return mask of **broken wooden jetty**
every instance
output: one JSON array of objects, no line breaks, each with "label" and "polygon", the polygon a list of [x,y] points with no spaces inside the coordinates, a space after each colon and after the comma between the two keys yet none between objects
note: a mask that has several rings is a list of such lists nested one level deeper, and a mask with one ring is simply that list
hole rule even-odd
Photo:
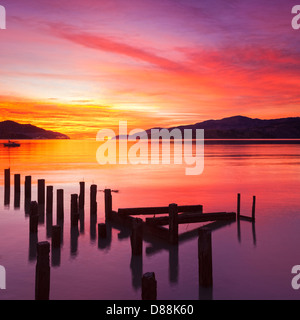
[{"label": "broken wooden jetty", "polygon": [[[140,218],[143,229],[143,233],[153,235],[172,244],[177,244],[179,239],[178,228],[178,224],[185,224],[209,222],[222,221],[236,221],[236,212],[223,212],[203,213],[203,205],[191,205],[179,206],[176,204],[170,204],[169,206],[161,207],[151,207],[129,208],[120,208],[117,212],[112,210],[106,214],[106,218],[111,221],[117,222],[130,228],[133,228],[136,220],[136,216],[153,215],[153,217],[144,219],[144,221]],[[106,188],[106,193],[109,194],[110,190]],[[164,216],[155,217],[157,215],[164,215]],[[169,226],[169,228],[163,227],[165,226]]]}]

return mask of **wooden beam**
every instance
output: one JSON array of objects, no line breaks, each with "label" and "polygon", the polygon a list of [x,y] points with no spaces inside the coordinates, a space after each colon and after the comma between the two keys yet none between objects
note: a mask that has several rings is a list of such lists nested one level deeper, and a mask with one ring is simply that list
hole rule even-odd
[{"label": "wooden beam", "polygon": [[[206,213],[199,215],[200,214],[184,213],[178,216],[178,224],[194,223],[198,222],[217,221],[222,221],[235,220],[236,218],[236,213],[232,212],[228,213],[224,212],[220,212],[218,213]],[[146,224],[157,225],[168,225],[169,223],[169,217],[159,217],[157,218],[146,218]]]},{"label": "wooden beam", "polygon": [[[169,208],[168,206],[166,207],[150,207],[130,208],[124,208],[118,209],[118,214],[123,215],[148,215],[161,214],[165,214],[169,213]],[[203,206],[201,205],[187,205],[185,206],[178,206],[178,212],[185,212],[196,213],[200,214],[203,213]]]},{"label": "wooden beam", "polygon": [[252,217],[248,217],[243,215],[240,215],[240,220],[249,221],[250,222],[254,222],[255,221]]}]

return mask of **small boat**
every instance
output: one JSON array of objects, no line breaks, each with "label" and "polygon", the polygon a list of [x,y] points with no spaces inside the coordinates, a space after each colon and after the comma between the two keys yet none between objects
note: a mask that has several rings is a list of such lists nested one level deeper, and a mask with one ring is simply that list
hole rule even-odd
[{"label": "small boat", "polygon": [[20,144],[16,142],[10,140],[6,143],[4,143],[4,147],[20,147]]}]

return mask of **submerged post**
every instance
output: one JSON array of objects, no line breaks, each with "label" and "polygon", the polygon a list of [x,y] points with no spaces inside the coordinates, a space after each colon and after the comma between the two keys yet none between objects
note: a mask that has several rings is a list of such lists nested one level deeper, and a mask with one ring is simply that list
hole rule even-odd
[{"label": "submerged post", "polygon": [[39,179],[38,182],[38,203],[40,204],[44,204],[45,202],[45,180],[43,179]]},{"label": "submerged post", "polygon": [[79,202],[79,209],[84,209],[85,199],[85,182],[80,182],[80,187]]},{"label": "submerged post", "polygon": [[48,215],[53,213],[53,186],[47,186],[46,191],[46,214],[48,214]]},{"label": "submerged post", "polygon": [[38,203],[35,201],[34,201],[30,203],[30,210],[29,223],[30,233],[37,233],[38,231],[38,224],[39,218],[38,207]]},{"label": "submerged post", "polygon": [[94,185],[94,184],[90,186],[90,214],[93,215],[97,215],[97,185]]},{"label": "submerged post", "polygon": [[153,272],[148,272],[144,274],[142,278],[142,300],[156,300],[157,298],[157,282],[155,278],[155,273]]},{"label": "submerged post", "polygon": [[237,195],[237,218],[240,219],[240,201],[241,197],[239,192]]},{"label": "submerged post", "polygon": [[105,218],[107,219],[111,216],[112,210],[112,200],[111,189],[106,189],[104,190],[105,196]]},{"label": "submerged post", "polygon": [[20,206],[20,189],[21,191],[20,182],[21,178],[20,174],[15,174],[14,177],[14,206],[15,208],[19,208]]},{"label": "submerged post", "polygon": [[107,237],[107,235],[106,224],[104,223],[99,223],[98,226],[98,236],[99,238],[103,238],[103,239]]},{"label": "submerged post", "polygon": [[256,200],[256,196],[253,196],[252,211],[252,219],[253,223],[255,220],[255,214]]},{"label": "submerged post", "polygon": [[177,204],[170,204],[169,207],[169,234],[170,242],[173,244],[178,244],[178,208]]},{"label": "submerged post", "polygon": [[14,177],[14,188],[15,196],[20,194],[20,179],[21,181],[20,177],[21,178],[20,174],[15,174]]},{"label": "submerged post", "polygon": [[26,176],[25,179],[25,199],[31,199],[31,176]]},{"label": "submerged post", "polygon": [[78,195],[76,194],[72,194],[71,197],[71,225],[74,226],[78,226],[78,220],[79,216],[78,209]]},{"label": "submerged post", "polygon": [[57,221],[63,221],[64,219],[64,190],[62,189],[58,189],[57,192]]},{"label": "submerged post", "polygon": [[49,242],[45,241],[46,242],[39,242],[37,245],[37,258],[36,271],[35,294],[35,300],[49,300],[50,286],[50,264],[49,260],[50,246]]},{"label": "submerged post", "polygon": [[5,188],[5,190],[9,190],[10,188],[10,169],[5,169],[4,172]]},{"label": "submerged post", "polygon": [[132,225],[132,233],[130,239],[131,241],[132,255],[138,256],[142,255],[143,249],[143,223],[142,219],[137,218],[133,220]]},{"label": "submerged post", "polygon": [[56,226],[52,226],[52,247],[55,248],[59,248],[61,244],[61,227],[58,225],[54,225]]},{"label": "submerged post", "polygon": [[199,286],[206,287],[211,287],[213,283],[212,264],[212,251],[211,234],[211,230],[207,228],[201,228],[200,230],[199,228],[198,249],[199,272]]}]

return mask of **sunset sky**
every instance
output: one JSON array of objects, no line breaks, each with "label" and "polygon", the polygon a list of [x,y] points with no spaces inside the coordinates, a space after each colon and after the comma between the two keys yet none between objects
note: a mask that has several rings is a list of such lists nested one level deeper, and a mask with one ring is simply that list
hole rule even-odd
[{"label": "sunset sky", "polygon": [[293,30],[291,26],[292,15],[291,10],[298,1],[276,0],[209,0],[41,0],[0,0],[7,12],[7,30],[0,30],[0,121],[9,119],[22,123],[28,123],[67,134],[72,138],[96,138],[97,131],[103,128],[116,128],[119,120],[127,120],[130,128],[148,129],[154,126],[173,126],[238,115],[268,119],[300,115],[300,30]]}]

